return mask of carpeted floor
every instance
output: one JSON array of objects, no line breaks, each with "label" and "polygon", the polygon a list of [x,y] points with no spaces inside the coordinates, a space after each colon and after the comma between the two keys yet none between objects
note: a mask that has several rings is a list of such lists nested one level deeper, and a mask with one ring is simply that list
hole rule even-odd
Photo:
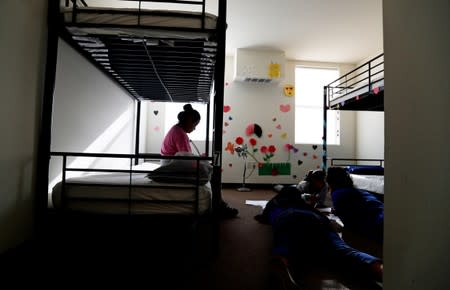
[{"label": "carpeted floor", "polygon": [[156,221],[140,220],[130,223],[123,219],[94,220],[82,217],[63,219],[59,216],[49,216],[48,227],[45,235],[37,241],[29,243],[0,257],[0,272],[4,283],[10,282],[19,287],[26,284],[31,280],[34,285],[49,286],[61,285],[82,286],[90,285],[115,286],[122,285],[129,289],[139,288],[143,285],[150,289],[210,290],[217,289],[241,289],[254,290],[267,289],[268,265],[272,238],[270,226],[260,224],[252,218],[261,211],[260,207],[245,205],[245,199],[270,199],[275,193],[270,190],[256,190],[249,192],[239,192],[234,189],[223,189],[223,197],[230,205],[239,209],[239,216],[234,219],[220,221],[218,251],[214,253],[210,243],[213,239],[210,222],[202,222],[196,227],[189,223],[165,221],[162,225]]},{"label": "carpeted floor", "polygon": [[[217,252],[211,247],[213,239],[210,222],[200,222],[197,226],[177,221],[161,223],[157,221],[140,220],[131,222],[122,219],[93,222],[92,218],[62,220],[50,216],[48,230],[44,238],[1,257],[0,266],[2,281],[10,281],[20,288],[20,284],[28,285],[30,280],[37,286],[85,287],[97,285],[103,288],[110,286],[121,286],[127,289],[140,289],[144,286],[149,289],[208,290],[277,290],[272,282],[269,265],[272,243],[272,227],[256,222],[253,217],[261,212],[261,207],[246,205],[245,200],[268,200],[276,194],[270,189],[255,189],[249,192],[239,192],[234,189],[223,189],[223,199],[240,212],[237,218],[220,221]],[[315,286],[304,289],[348,289],[333,280],[319,281],[313,278]]]},{"label": "carpeted floor", "polygon": [[275,193],[269,189],[265,190],[259,189],[248,192],[239,192],[234,189],[223,189],[223,199],[231,205],[239,210],[239,214],[238,218],[222,221],[220,227],[219,254],[212,264],[200,277],[202,278],[198,285],[200,289],[225,289],[229,290],[236,289],[256,290],[267,289],[268,285],[269,271],[269,261],[272,242],[272,234],[271,227],[266,225],[261,224],[254,220],[254,216],[262,211],[261,207],[246,205],[245,200],[269,200]]}]

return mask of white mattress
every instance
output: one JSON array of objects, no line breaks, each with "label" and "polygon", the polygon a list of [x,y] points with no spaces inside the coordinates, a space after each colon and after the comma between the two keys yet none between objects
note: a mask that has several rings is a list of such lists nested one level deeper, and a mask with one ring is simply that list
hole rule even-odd
[{"label": "white mattress", "polygon": [[[106,174],[99,174],[76,178],[67,179],[64,190],[64,194],[67,203],[65,207],[72,210],[100,213],[117,214],[194,214],[194,204],[183,204],[175,201],[187,200],[195,201],[196,186],[191,184],[164,184],[155,182],[147,178],[147,173],[136,173],[132,174],[131,181],[132,186],[129,188],[130,176],[128,173],[110,173]],[[199,213],[204,213],[210,209],[211,199],[211,187],[209,182],[199,187]],[[53,206],[60,209],[63,206],[62,201],[62,183],[60,182],[53,187],[52,196]],[[176,202],[173,203],[152,203],[147,201],[156,201],[167,200]]]},{"label": "white mattress", "polygon": [[[166,27],[191,28],[202,29],[201,18],[202,13],[198,12],[166,10],[140,10],[144,13],[153,13],[156,15],[142,14],[138,17],[139,9],[129,8],[108,8],[86,7],[78,7],[76,11],[76,23],[91,24],[108,24],[128,26],[136,25]],[[205,29],[216,29],[217,16],[205,12],[204,23]],[[67,24],[72,22],[72,8],[60,8],[64,16],[64,20]],[[192,16],[199,16],[197,17],[190,17]]]},{"label": "white mattress", "polygon": [[350,174],[354,184],[357,188],[380,194],[384,194],[384,176],[376,175],[362,175]]}]

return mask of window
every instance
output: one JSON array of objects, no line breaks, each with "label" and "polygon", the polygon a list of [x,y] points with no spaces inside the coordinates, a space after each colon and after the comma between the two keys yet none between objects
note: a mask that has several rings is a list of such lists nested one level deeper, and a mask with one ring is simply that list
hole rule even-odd
[{"label": "window", "polygon": [[[296,89],[295,104],[295,143],[300,144],[321,144],[323,133],[323,87],[339,77],[338,69],[305,67],[297,66],[295,72],[295,85]],[[327,144],[340,145],[340,124],[339,120],[340,118],[339,111],[333,110],[328,110],[327,115]]]},{"label": "window", "polygon": [[[200,123],[198,124],[196,128],[193,132],[189,134],[189,138],[194,141],[206,141],[206,131],[207,109],[207,104],[197,103],[192,103],[192,107],[200,113],[201,119]],[[166,103],[165,106],[165,136],[174,124],[178,123],[177,116],[179,112],[183,111],[183,106],[187,103]],[[213,122],[212,113],[211,111],[210,119],[209,136],[209,140],[212,141],[212,132]]]}]

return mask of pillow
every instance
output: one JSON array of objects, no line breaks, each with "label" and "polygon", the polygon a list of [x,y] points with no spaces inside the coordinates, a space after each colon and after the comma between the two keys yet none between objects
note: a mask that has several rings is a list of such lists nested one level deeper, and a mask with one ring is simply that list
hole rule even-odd
[{"label": "pillow", "polygon": [[[152,179],[153,181],[165,183],[181,183],[196,184],[197,180],[197,160],[165,159],[164,165],[161,166],[148,174],[148,178]],[[212,167],[207,160],[201,160],[199,163],[199,183],[203,185],[209,181],[210,181],[212,172]],[[175,155],[178,156],[196,156],[191,153],[184,152],[180,152]]]},{"label": "pillow", "polygon": [[384,175],[384,168],[380,166],[368,165],[353,165],[349,166],[345,166],[347,167],[345,168],[348,173],[363,175]]}]

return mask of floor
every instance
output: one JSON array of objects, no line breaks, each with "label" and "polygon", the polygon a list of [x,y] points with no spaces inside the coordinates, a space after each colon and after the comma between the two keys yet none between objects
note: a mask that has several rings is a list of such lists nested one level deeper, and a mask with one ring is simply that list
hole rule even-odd
[{"label": "floor", "polygon": [[[176,220],[155,221],[143,220],[107,220],[77,219],[75,223],[70,219],[63,221],[50,218],[49,226],[46,237],[1,261],[0,275],[18,286],[32,281],[35,285],[46,286],[57,285],[62,286],[67,285],[83,287],[97,285],[102,287],[123,285],[128,289],[141,288],[144,283],[149,289],[212,290],[276,290],[276,282],[270,270],[269,261],[271,256],[272,236],[271,227],[257,222],[253,217],[263,210],[257,206],[246,205],[245,200],[269,200],[276,193],[270,189],[254,189],[249,192],[238,192],[235,188],[223,189],[223,199],[232,206],[239,209],[239,216],[234,219],[220,221],[217,244],[213,243],[216,237],[210,222],[202,221],[195,223]],[[318,279],[312,279],[307,289],[349,289],[334,280],[322,277]]]}]

